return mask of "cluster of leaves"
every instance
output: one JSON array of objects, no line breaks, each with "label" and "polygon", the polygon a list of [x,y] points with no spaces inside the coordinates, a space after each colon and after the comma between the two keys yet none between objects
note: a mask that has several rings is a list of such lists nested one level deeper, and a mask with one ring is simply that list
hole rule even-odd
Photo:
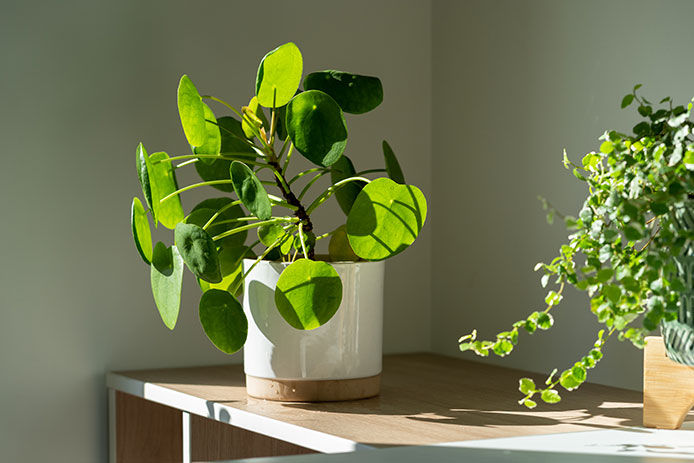
[{"label": "cluster of leaves", "polygon": [[674,107],[670,98],[663,98],[657,106],[637,94],[638,84],[622,101],[622,108],[636,104],[638,113],[644,119],[633,127],[633,136],[614,131],[603,133],[599,151],[587,153],[577,165],[564,154],[564,165],[576,178],[587,185],[587,197],[577,217],[560,215],[547,201],[542,200],[550,224],[556,214],[561,216],[570,232],[567,243],[561,246],[559,255],[549,263],[538,263],[534,270],[543,272],[541,286],[556,285],[556,289],[549,290],[545,299],[547,308],[515,323],[511,330],[499,333],[493,341],[477,340],[475,331],[459,340],[461,351],[471,350],[484,357],[492,353],[501,356],[509,354],[517,344],[519,327],[531,333],[550,328],[553,322],[549,311],[561,302],[563,289],[567,284],[586,292],[590,299],[590,310],[604,326],[589,354],[555,378],[556,369],[547,379],[545,388],[538,388],[530,378],[521,378],[519,390],[526,396],[519,402],[532,409],[537,403],[532,398],[537,394],[544,402],[555,403],[561,399],[555,387],[560,385],[570,392],[586,380],[586,372],[602,358],[602,349],[607,338],[616,333],[620,340],[630,340],[636,347],[643,348],[647,333],[657,328],[661,321],[675,320],[678,315],[680,293],[686,289],[675,260],[694,237],[694,230],[678,226],[677,217],[694,195],[694,125],[690,119],[692,104]]},{"label": "cluster of leaves", "polygon": [[[330,261],[382,260],[401,252],[415,240],[423,226],[427,209],[425,197],[417,187],[406,184],[401,168],[389,144],[383,141],[384,168],[356,172],[352,161],[343,154],[348,140],[344,113],[362,114],[377,108],[384,98],[379,78],[331,70],[309,73],[302,81],[303,59],[297,45],[289,42],[268,53],[261,61],[256,77],[256,94],[241,110],[211,95],[201,95],[187,74],[180,79],[177,97],[180,120],[192,153],[171,157],[163,151],[149,155],[141,143],[136,149],[136,166],[145,202],[133,198],[130,222],[136,247],[149,269],[154,300],[165,325],[173,330],[179,314],[183,270],[186,266],[196,277],[203,292],[198,311],[204,331],[216,347],[229,354],[238,351],[246,341],[248,322],[238,300],[245,277],[264,259],[285,262],[275,293],[275,306],[290,326],[308,331],[324,324],[335,314],[342,300],[342,282],[331,263],[314,259],[316,241],[329,237]],[[346,223],[335,230],[316,236],[310,214],[334,195],[346,216]],[[229,195],[205,199],[185,215],[180,197],[183,192],[206,185]],[[174,243],[170,247],[159,241],[153,247],[149,215],[155,224],[174,230]],[[203,181],[179,189],[176,169],[193,165]],[[290,160],[295,151],[317,166],[287,177]],[[332,183],[305,206],[304,199],[318,180],[327,175]],[[217,118],[206,101],[213,101],[234,114]],[[371,180],[364,175],[385,172],[389,176]],[[257,240],[247,243],[248,231],[257,231]],[[298,196],[292,191],[301,180],[305,183]],[[279,195],[269,194],[266,186],[274,187]]]}]

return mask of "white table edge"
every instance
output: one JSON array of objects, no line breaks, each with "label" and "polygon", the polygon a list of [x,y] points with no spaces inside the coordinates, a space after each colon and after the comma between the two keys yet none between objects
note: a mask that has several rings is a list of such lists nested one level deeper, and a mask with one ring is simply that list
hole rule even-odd
[{"label": "white table edge", "polygon": [[[375,449],[375,447],[333,435],[313,430],[225,405],[221,403],[213,402],[151,383],[145,382],[116,373],[108,372],[106,379],[106,385],[109,389],[122,392],[189,413],[224,423],[322,453],[341,453]],[[110,403],[110,422],[115,423],[115,409],[114,404]]]}]

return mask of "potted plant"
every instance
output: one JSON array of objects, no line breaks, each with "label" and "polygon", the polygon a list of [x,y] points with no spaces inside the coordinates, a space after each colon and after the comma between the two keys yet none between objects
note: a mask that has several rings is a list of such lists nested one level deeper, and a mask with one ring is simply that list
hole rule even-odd
[{"label": "potted plant", "polygon": [[[325,400],[363,397],[377,394],[381,364],[383,260],[400,253],[415,240],[423,226],[427,213],[425,197],[417,187],[406,184],[396,157],[387,142],[383,141],[384,168],[357,172],[351,160],[344,154],[347,141],[346,113],[363,114],[377,107],[383,100],[382,84],[378,78],[330,70],[311,73],[302,79],[303,57],[295,44],[289,42],[266,54],[258,68],[254,96],[241,109],[213,96],[200,94],[190,78],[184,74],[178,86],[178,108],[182,126],[193,153],[171,156],[161,151],[149,155],[141,143],[136,149],[136,166],[145,202],[132,199],[131,222],[135,245],[149,267],[153,297],[165,326],[174,329],[180,308],[182,275],[186,266],[196,277],[202,292],[198,312],[204,332],[218,349],[231,355],[245,345],[245,363],[249,395],[286,400]],[[346,216],[346,223],[334,230],[316,231],[311,214],[334,196]],[[225,194],[215,193],[185,214],[180,195],[197,187],[212,187]],[[170,247],[159,241],[152,247],[150,220],[174,231],[174,242]],[[195,168],[203,182],[178,187],[176,169]],[[290,161],[298,154],[316,166],[289,176]],[[329,255],[317,256],[315,244],[329,238]],[[330,186],[317,193],[313,191],[319,179],[330,177]],[[217,118],[208,103],[213,103],[232,115]],[[384,172],[389,176],[370,180],[366,175]]]},{"label": "potted plant", "polygon": [[635,104],[642,120],[633,127],[633,136],[612,130],[602,135],[599,151],[586,154],[579,163],[573,163],[564,152],[564,166],[572,171],[576,179],[588,186],[587,196],[577,217],[560,215],[549,203],[543,200],[549,223],[556,214],[563,218],[570,233],[558,256],[548,263],[538,263],[534,270],[542,272],[541,283],[543,287],[552,286],[545,298],[546,307],[513,324],[510,329],[497,334],[495,340],[478,340],[476,331],[459,339],[461,351],[471,350],[481,356],[509,354],[517,344],[521,328],[532,334],[537,330],[548,330],[553,324],[551,310],[561,302],[564,289],[569,285],[588,294],[591,311],[604,326],[597,334],[595,342],[586,355],[559,374],[554,369],[542,386],[527,378],[520,379],[521,404],[533,409],[539,399],[551,404],[560,401],[559,386],[571,392],[585,381],[587,372],[603,357],[603,345],[612,336],[631,341],[636,347],[643,348],[646,334],[660,326],[670,359],[694,366],[694,214],[694,139],[690,117],[692,106],[674,106],[670,98],[663,98],[657,106],[637,94],[640,85],[622,99],[622,109]]}]

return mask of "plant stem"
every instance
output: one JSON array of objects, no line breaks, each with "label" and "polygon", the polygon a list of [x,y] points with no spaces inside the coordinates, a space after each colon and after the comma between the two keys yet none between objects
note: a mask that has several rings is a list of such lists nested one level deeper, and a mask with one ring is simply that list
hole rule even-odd
[{"label": "plant stem", "polygon": [[177,169],[183,167],[187,165],[193,164],[199,161],[199,159],[195,158],[197,159],[191,159],[187,161],[181,163],[175,166],[174,169]]},{"label": "plant stem", "polygon": [[354,176],[362,176],[366,174],[374,173],[378,173],[387,172],[387,170],[385,169],[380,168],[378,169],[370,169],[361,171],[356,173]]},{"label": "plant stem", "polygon": [[302,226],[299,226],[298,229],[299,237],[303,253],[305,258],[308,259],[308,256],[304,241],[302,229]]},{"label": "plant stem", "polygon": [[242,201],[238,200],[237,201],[233,201],[229,203],[221,208],[216,212],[213,215],[206,223],[202,228],[205,230],[210,226],[212,222],[224,212],[229,209],[233,207],[242,203]]},{"label": "plant stem", "polygon": [[234,157],[229,156],[225,156],[220,153],[220,155],[199,155],[195,154],[191,155],[181,155],[165,159],[158,160],[153,162],[153,164],[157,164],[163,162],[169,162],[182,159],[188,159],[194,161],[198,159],[205,158],[222,160],[233,161],[238,161],[258,166],[266,166],[267,164],[259,161],[251,160],[245,157],[237,156],[240,154],[245,154],[243,153],[233,153]]},{"label": "plant stem", "polygon": [[213,96],[209,95],[204,95],[200,97],[204,99],[206,99],[204,98],[210,99],[219,103],[227,107],[233,111],[239,118],[243,119],[244,117],[240,111],[239,111],[234,107],[225,101]]},{"label": "plant stem", "polygon": [[299,200],[302,200],[305,195],[308,191],[321,177],[330,172],[327,170],[324,171],[319,173],[312,178],[305,186],[300,193],[298,197]]},{"label": "plant stem", "polygon": [[[284,164],[282,168],[282,175],[285,175],[292,155],[294,148],[293,142],[290,144],[289,148]],[[289,141],[289,136],[287,138]]]},{"label": "plant stem", "polygon": [[235,294],[239,287],[245,280],[249,273],[253,270],[255,266],[267,256],[272,249],[279,245],[283,237],[280,237],[259,256],[250,268],[246,271],[235,285],[230,292],[231,294]]},{"label": "plant stem", "polygon": [[263,225],[274,223],[283,222],[293,222],[298,220],[295,218],[276,218],[263,221],[256,222],[252,224],[247,225],[235,228],[222,233],[212,238],[215,241],[219,240],[234,234],[247,230],[259,227]]},{"label": "plant stem", "polygon": [[[285,180],[278,162],[273,155],[267,162],[274,167],[274,168],[277,185],[289,205],[296,207],[295,215],[299,220],[301,222],[300,229],[305,233],[311,232],[314,227],[306,210],[299,200],[294,194]],[[307,254],[307,258],[313,259],[316,255],[313,246]]]},{"label": "plant stem", "polygon": [[273,203],[282,207],[295,211],[297,210],[297,207],[290,204],[278,197],[273,195],[268,194],[268,196]]},{"label": "plant stem", "polygon": [[160,200],[160,204],[169,199],[181,193],[198,187],[215,185],[220,184],[228,184],[233,182],[229,179],[230,180],[218,180],[202,182],[195,184],[189,185],[174,192],[168,195]]},{"label": "plant stem", "polygon": [[291,179],[288,181],[288,185],[291,185],[304,176],[312,173],[322,171],[326,171],[327,169],[320,167],[318,168],[314,168],[301,172],[296,175]]},{"label": "plant stem", "polygon": [[338,182],[334,184],[330,187],[321,195],[308,207],[307,212],[308,214],[312,213],[315,209],[328,199],[339,188],[345,184],[350,182],[357,181],[362,181],[368,183],[372,181],[368,179],[363,177],[349,177]]},{"label": "plant stem", "polygon": [[335,229],[334,231],[328,232],[323,234],[316,237],[316,241],[326,238],[334,234],[335,233]]}]

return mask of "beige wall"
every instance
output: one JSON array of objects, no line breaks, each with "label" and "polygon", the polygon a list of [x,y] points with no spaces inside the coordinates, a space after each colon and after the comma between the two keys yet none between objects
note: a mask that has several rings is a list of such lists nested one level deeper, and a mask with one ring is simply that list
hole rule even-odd
[{"label": "beige wall", "polygon": [[[130,201],[139,190],[134,167],[134,149],[139,140],[152,149],[179,153],[186,149],[176,110],[175,95],[179,75],[189,73],[200,89],[242,105],[253,93],[256,69],[262,54],[284,42],[294,40],[303,50],[306,70],[335,68],[382,77],[386,100],[373,114],[348,118],[348,153],[361,168],[382,167],[381,139],[388,138],[398,153],[409,180],[430,193],[430,131],[430,3],[413,1],[246,1],[101,1],[71,0],[67,2],[20,2],[4,5],[0,21],[0,54],[2,73],[0,125],[4,160],[0,173],[2,212],[2,253],[0,349],[0,461],[50,461],[95,462],[106,458],[106,396],[103,377],[108,369],[240,362],[240,354],[230,357],[216,351],[205,338],[196,316],[199,293],[192,278],[185,280],[182,312],[177,329],[170,333],[160,321],[150,293],[148,271],[133,249],[128,222]],[[387,264],[385,349],[389,351],[427,350],[430,345],[430,314],[429,261],[431,228],[427,229],[415,247]],[[333,203],[334,212],[318,214],[326,232],[342,215]],[[184,197],[184,207],[192,208],[194,194]]]},{"label": "beige wall", "polygon": [[[456,355],[458,337],[477,326],[485,337],[493,335],[541,306],[545,294],[533,269],[536,262],[553,259],[566,236],[561,224],[547,225],[536,195],[543,195],[562,211],[576,215],[585,196],[581,185],[561,164],[563,148],[574,161],[599,146],[596,138],[608,129],[630,130],[635,120],[633,112],[619,109],[620,98],[637,83],[644,83],[643,93],[653,100],[669,94],[685,103],[694,95],[694,30],[691,26],[694,3],[686,1],[633,1],[479,0],[433,2],[433,194],[432,339],[434,351]],[[495,363],[545,372],[571,365],[592,345],[596,324],[585,295],[569,291],[562,305],[553,310],[557,322],[550,332],[521,337],[521,348],[505,359],[489,359]],[[614,339],[606,346],[606,357],[589,380],[640,389],[642,352]]]}]

